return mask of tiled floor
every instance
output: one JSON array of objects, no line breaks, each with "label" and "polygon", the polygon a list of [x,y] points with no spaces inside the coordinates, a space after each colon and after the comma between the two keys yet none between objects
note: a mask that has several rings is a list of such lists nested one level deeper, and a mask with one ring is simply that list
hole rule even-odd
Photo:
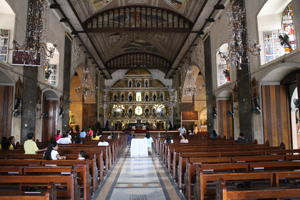
[{"label": "tiled floor", "polygon": [[154,153],[150,156],[146,158],[130,158],[130,152],[127,147],[123,153],[121,157],[110,174],[106,177],[104,185],[95,194],[93,199],[102,200],[106,199],[117,200],[163,200],[167,199],[168,200],[172,199],[176,200],[183,199],[170,178],[169,178],[161,164],[158,157]]}]

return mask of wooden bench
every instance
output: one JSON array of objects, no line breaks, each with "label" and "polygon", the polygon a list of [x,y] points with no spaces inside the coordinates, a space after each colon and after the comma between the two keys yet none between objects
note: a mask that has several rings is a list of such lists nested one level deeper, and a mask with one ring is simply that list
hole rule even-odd
[{"label": "wooden bench", "polygon": [[55,184],[52,182],[50,182],[47,186],[47,190],[44,192],[28,192],[18,191],[20,192],[14,191],[1,191],[0,194],[0,199],[5,200],[17,199],[20,200],[53,200],[57,199],[57,192]]},{"label": "wooden bench", "polygon": [[249,199],[257,199],[274,198],[278,199],[283,198],[291,198],[300,197],[300,188],[292,187],[287,188],[273,187],[265,188],[245,189],[227,189],[226,186],[224,179],[220,178],[217,184],[216,195],[216,200],[228,200]]},{"label": "wooden bench", "polygon": [[7,190],[7,186],[12,185],[18,184],[22,184],[22,186],[47,186],[50,182],[54,182],[56,186],[66,186],[68,190],[64,191],[59,191],[57,192],[57,196],[65,199],[70,199],[75,200],[79,199],[80,195],[79,185],[77,183],[77,173],[75,168],[74,167],[70,175],[53,175],[49,176],[45,175],[40,175],[36,176],[32,175],[9,175],[9,179],[7,175],[5,176],[1,175],[0,178],[0,184],[5,184]]}]

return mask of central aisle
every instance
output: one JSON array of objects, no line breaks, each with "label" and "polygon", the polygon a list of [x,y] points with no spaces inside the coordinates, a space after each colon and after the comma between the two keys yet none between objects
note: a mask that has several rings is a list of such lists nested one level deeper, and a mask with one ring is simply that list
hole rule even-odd
[{"label": "central aisle", "polygon": [[158,157],[153,153],[151,157],[143,158],[130,158],[130,151],[127,147],[123,153],[113,170],[100,190],[99,195],[93,199],[102,200],[104,199],[109,200],[154,200],[177,200],[182,199],[178,196],[181,196],[177,189],[175,189],[161,164]]}]

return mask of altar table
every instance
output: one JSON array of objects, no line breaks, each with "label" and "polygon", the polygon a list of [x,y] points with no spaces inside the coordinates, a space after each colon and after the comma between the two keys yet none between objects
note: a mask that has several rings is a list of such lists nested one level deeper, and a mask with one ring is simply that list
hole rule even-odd
[{"label": "altar table", "polygon": [[147,139],[132,139],[131,144],[131,157],[148,157],[148,156]]}]

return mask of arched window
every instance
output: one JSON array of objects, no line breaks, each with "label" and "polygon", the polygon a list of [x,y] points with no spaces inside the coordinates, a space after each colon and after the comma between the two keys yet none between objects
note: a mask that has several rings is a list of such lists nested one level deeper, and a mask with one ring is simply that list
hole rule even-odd
[{"label": "arched window", "polygon": [[[226,83],[230,81],[230,69],[225,60],[221,58],[220,54],[218,52],[216,55],[217,77],[218,77],[218,86],[224,85]],[[224,43],[226,44],[221,45],[219,49],[220,49],[220,53],[221,51],[223,55],[224,53],[226,57],[227,56],[228,48],[228,43]]]},{"label": "arched window", "polygon": [[[58,84],[58,75],[59,67],[58,69],[59,63],[59,53],[57,49],[56,49],[54,53],[54,54],[53,58],[50,58],[45,61],[45,82],[50,84],[54,86],[57,86]],[[47,43],[47,48],[51,48],[54,46],[50,43]]]},{"label": "arched window", "polygon": [[261,64],[264,64],[276,59],[288,53],[297,48],[296,43],[295,31],[293,21],[293,9],[291,0],[281,0],[277,7],[271,6],[273,2],[269,0],[265,3],[257,17],[258,21],[259,41],[261,45]]}]

